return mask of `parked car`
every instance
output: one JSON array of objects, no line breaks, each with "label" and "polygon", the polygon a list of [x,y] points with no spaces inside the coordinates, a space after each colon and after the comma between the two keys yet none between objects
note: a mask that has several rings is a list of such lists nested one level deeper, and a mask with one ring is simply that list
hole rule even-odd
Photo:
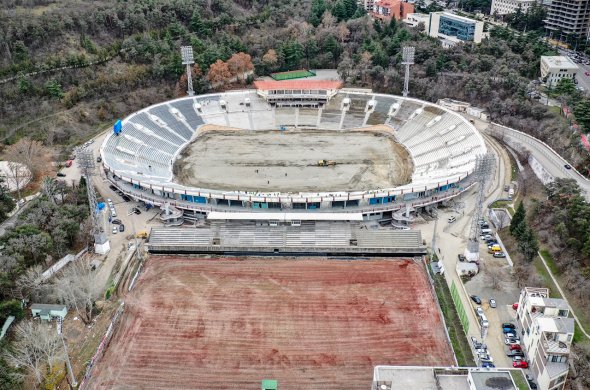
[{"label": "parked car", "polygon": [[137,215],[141,214],[141,212],[138,208],[134,208],[132,209],[133,213],[135,213]]},{"label": "parked car", "polygon": [[534,382],[534,378],[530,375],[527,374],[526,377],[526,379],[528,383],[530,388],[533,389],[537,389],[538,387],[536,383]]},{"label": "parked car", "polygon": [[71,160],[67,160],[65,164],[65,167],[71,167],[73,163],[74,162],[70,159]]},{"label": "parked car", "polygon": [[515,351],[509,351],[507,354],[507,356],[511,358],[515,356],[524,356],[524,353],[522,351],[518,350],[513,350]]},{"label": "parked car", "polygon": [[488,240],[493,239],[493,236],[489,234],[484,234],[486,235],[481,235],[480,238],[483,242],[484,241]]},{"label": "parked car", "polygon": [[498,243],[497,239],[493,238],[491,239],[486,240],[486,243],[488,246],[493,245]]},{"label": "parked car", "polygon": [[98,161],[98,163],[102,162],[102,160],[101,156],[98,156],[96,160],[97,163]]},{"label": "parked car", "polygon": [[500,251],[501,252],[497,252],[493,253],[493,257],[496,258],[505,258],[506,256],[506,254],[505,253]]},{"label": "parked car", "polygon": [[492,308],[496,308],[497,306],[495,299],[489,299],[489,306]]},{"label": "parked car", "polygon": [[515,338],[515,336],[510,336],[507,334],[515,334],[515,329],[511,328],[502,328],[504,334],[506,338]]},{"label": "parked car", "polygon": [[504,331],[504,335],[506,339],[517,339],[517,337],[516,333],[513,333],[514,330],[509,330],[508,332]]},{"label": "parked car", "polygon": [[515,361],[520,361],[524,360],[524,357],[522,356],[516,356],[512,357],[512,360]]},{"label": "parked car", "polygon": [[517,303],[513,303],[512,308],[514,309],[512,310],[517,310],[519,306],[519,304]]},{"label": "parked car", "polygon": [[476,304],[481,305],[482,302],[480,297],[476,295],[471,295],[470,297]]},{"label": "parked car", "polygon": [[570,164],[566,164],[565,163],[564,168],[570,170],[572,168]]},{"label": "parked car", "polygon": [[519,339],[511,338],[506,338],[505,340],[505,344],[508,345],[520,344],[520,340]]},{"label": "parked car", "polygon": [[117,224],[117,225],[122,223],[120,219],[112,219],[111,223],[113,224]]},{"label": "parked car", "polygon": [[522,350],[522,347],[518,344],[512,344],[508,346],[510,351],[515,350]]},{"label": "parked car", "polygon": [[123,232],[125,231],[125,227],[124,224],[120,224],[119,227],[119,232]]},{"label": "parked car", "polygon": [[458,254],[458,259],[460,262],[464,262],[466,261],[466,257],[462,254]]},{"label": "parked car", "polygon": [[448,218],[448,223],[454,223],[456,221],[456,217],[454,216],[452,216]]},{"label": "parked car", "polygon": [[525,361],[514,361],[512,365],[513,365],[514,368],[521,368],[525,369],[528,368],[528,363]]},{"label": "parked car", "polygon": [[112,234],[117,234],[118,230],[117,227],[113,227],[112,232]]},{"label": "parked car", "polygon": [[109,188],[114,191],[117,191],[118,190],[117,187],[113,186],[115,185],[110,185]]},{"label": "parked car", "polygon": [[502,328],[510,328],[514,329],[517,327],[512,323],[507,322],[502,324]]},{"label": "parked car", "polygon": [[476,308],[476,312],[478,316],[480,316],[484,314],[483,308],[479,306]]},{"label": "parked car", "polygon": [[495,365],[493,363],[483,362],[482,365],[483,368],[495,368]]},{"label": "parked car", "polygon": [[64,177],[67,175],[61,172],[58,172],[57,175],[57,177]]},{"label": "parked car", "polygon": [[125,202],[130,202],[131,200],[131,198],[129,196],[125,195],[122,196],[122,197]]}]

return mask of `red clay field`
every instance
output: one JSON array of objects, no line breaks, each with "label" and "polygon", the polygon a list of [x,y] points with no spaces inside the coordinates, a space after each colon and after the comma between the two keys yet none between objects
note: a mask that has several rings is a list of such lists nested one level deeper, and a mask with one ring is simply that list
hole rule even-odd
[{"label": "red clay field", "polygon": [[317,259],[312,260],[177,257],[150,257],[135,289],[126,299],[126,309],[106,353],[95,368],[90,384],[92,389],[260,389],[261,379],[277,379],[280,389],[369,389],[371,383],[373,366],[382,364],[401,365],[453,365],[452,354],[423,266],[410,260],[386,259],[349,261]]}]

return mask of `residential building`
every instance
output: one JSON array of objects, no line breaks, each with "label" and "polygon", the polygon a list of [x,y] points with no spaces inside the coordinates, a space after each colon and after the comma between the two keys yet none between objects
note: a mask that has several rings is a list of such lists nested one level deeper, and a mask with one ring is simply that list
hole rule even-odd
[{"label": "residential building", "polygon": [[483,29],[485,23],[447,12],[435,12],[430,14],[427,33],[430,36],[438,38],[443,41],[443,46],[448,47],[460,42],[470,42],[480,43],[484,36]]},{"label": "residential building", "polygon": [[387,21],[394,17],[397,20],[401,20],[406,18],[408,14],[414,13],[414,5],[405,1],[399,0],[374,0],[373,11],[370,13],[373,18]]},{"label": "residential building", "polygon": [[537,0],[492,0],[491,9],[491,14],[504,15],[509,14],[516,13],[519,7],[524,14],[531,6],[537,2]]},{"label": "residential building", "polygon": [[67,314],[67,308],[65,305],[49,304],[31,304],[31,310],[33,318],[37,317],[43,320],[50,320],[54,318],[59,318],[63,320]]},{"label": "residential building", "polygon": [[549,289],[525,287],[520,294],[517,318],[521,327],[522,339],[522,345],[528,358],[530,370],[537,380],[539,389],[546,390],[564,389],[569,367],[568,363],[571,344],[573,339],[575,322],[573,318],[569,318],[569,307],[563,299],[549,298]]},{"label": "residential building", "polygon": [[486,368],[438,367],[398,366],[375,366],[371,390],[397,390],[420,389],[459,390],[491,390],[490,382],[495,384],[494,389],[515,390],[519,389],[512,378],[510,371],[504,369]]},{"label": "residential building", "polygon": [[545,27],[553,38],[560,39],[561,35],[565,36],[568,35],[587,36],[589,24],[590,12],[590,2],[587,0],[552,0],[547,6],[547,16],[545,22]]},{"label": "residential building", "polygon": [[416,27],[421,23],[423,23],[427,32],[428,28],[428,25],[430,17],[429,14],[413,13],[409,13],[403,21],[405,24],[411,27]]},{"label": "residential building", "polygon": [[578,65],[573,62],[570,58],[563,56],[541,56],[540,67],[541,73],[541,77],[548,86],[555,86],[562,79],[567,78],[575,81],[576,76],[579,70]]},{"label": "residential building", "polygon": [[361,7],[362,7],[368,12],[369,12],[373,11],[374,1],[375,0],[359,0],[358,3]]}]

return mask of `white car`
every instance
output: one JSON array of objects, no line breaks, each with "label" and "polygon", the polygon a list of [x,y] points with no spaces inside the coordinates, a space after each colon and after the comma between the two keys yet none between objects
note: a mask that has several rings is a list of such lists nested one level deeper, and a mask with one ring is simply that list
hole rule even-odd
[{"label": "white car", "polygon": [[112,232],[112,234],[117,234],[118,230],[118,229],[117,227],[113,227]]}]

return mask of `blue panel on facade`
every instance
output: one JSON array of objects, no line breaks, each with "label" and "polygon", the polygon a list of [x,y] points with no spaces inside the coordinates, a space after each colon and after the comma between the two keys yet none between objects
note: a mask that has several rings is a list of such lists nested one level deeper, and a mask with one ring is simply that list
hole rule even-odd
[{"label": "blue panel on facade", "polygon": [[475,22],[470,22],[451,18],[443,16],[441,16],[440,19],[438,32],[448,36],[452,36],[464,41],[473,41],[475,32]]},{"label": "blue panel on facade", "polygon": [[193,198],[193,202],[198,203],[206,203],[206,198],[201,196],[194,196]]}]

